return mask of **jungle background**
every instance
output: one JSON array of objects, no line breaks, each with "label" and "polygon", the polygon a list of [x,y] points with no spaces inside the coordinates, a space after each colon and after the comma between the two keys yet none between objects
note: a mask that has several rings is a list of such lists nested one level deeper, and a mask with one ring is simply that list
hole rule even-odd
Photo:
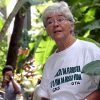
[{"label": "jungle background", "polygon": [[[15,70],[15,79],[22,85],[23,89],[24,92],[29,94],[33,92],[36,85],[40,82],[44,65],[48,57],[55,51],[56,47],[55,43],[53,42],[51,38],[49,38],[43,26],[41,17],[43,11],[47,6],[56,1],[62,1],[60,0],[0,0],[0,81],[2,81],[2,69],[7,65],[12,65]],[[75,22],[75,33],[77,38],[84,39],[84,40],[93,42],[100,46],[100,0],[61,0],[68,3],[72,12],[74,16]]]}]

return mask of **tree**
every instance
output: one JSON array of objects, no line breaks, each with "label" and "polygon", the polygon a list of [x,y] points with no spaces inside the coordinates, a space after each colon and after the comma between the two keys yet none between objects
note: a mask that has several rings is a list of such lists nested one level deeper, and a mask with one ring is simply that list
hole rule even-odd
[{"label": "tree", "polygon": [[7,30],[8,26],[11,21],[11,20],[15,15],[15,21],[13,31],[11,38],[11,39],[8,52],[6,65],[11,65],[15,68],[16,68],[16,64],[18,52],[18,49],[20,44],[19,44],[22,34],[23,26],[24,22],[25,14],[27,12],[28,8],[30,8],[32,2],[33,4],[32,0],[21,0],[16,3],[18,4],[16,4],[14,9],[8,18],[5,24],[4,25],[4,26],[1,31],[1,41],[4,35],[3,33]]},{"label": "tree", "polygon": [[10,43],[8,52],[6,65],[12,65],[15,69],[16,65],[16,61],[17,59],[18,49],[20,44],[19,43],[21,38],[23,26],[25,15],[23,16],[21,12],[19,11],[21,11],[20,9],[15,17],[14,27],[13,32],[12,34]]}]

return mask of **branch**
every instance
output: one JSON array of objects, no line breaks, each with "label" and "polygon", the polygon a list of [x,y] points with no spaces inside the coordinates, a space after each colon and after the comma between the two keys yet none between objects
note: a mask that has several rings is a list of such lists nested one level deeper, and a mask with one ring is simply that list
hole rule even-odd
[{"label": "branch", "polygon": [[3,27],[0,33],[0,43],[2,41],[5,36],[7,30],[12,20],[15,16],[19,10],[26,1],[27,0],[18,0],[18,1],[15,6],[13,10],[7,19],[4,25],[3,26]]}]

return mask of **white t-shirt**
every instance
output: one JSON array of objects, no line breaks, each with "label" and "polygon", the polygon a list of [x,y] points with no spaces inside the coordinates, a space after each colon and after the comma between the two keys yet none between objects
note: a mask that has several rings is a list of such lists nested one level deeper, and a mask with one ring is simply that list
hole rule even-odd
[{"label": "white t-shirt", "polygon": [[89,76],[85,74],[81,73],[83,66],[92,61],[99,60],[100,60],[100,49],[94,44],[90,42],[88,42],[81,40],[77,39],[70,47],[60,52],[56,53],[56,52],[52,55],[50,56],[45,65],[42,79],[38,93],[39,96],[47,98],[51,100],[85,100],[83,99],[97,89],[100,78],[99,76]]},{"label": "white t-shirt", "polygon": [[39,90],[39,85],[37,85],[34,90],[33,97],[32,95],[32,100],[40,100],[42,99],[38,96],[37,92],[39,91],[38,88]]}]

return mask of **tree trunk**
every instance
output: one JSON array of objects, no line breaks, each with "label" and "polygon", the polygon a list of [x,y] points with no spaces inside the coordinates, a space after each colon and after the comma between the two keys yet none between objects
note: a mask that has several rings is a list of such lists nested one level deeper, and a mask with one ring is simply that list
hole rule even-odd
[{"label": "tree trunk", "polygon": [[20,45],[19,43],[21,38],[22,34],[23,25],[25,16],[24,16],[20,13],[20,9],[19,12],[16,14],[15,19],[13,31],[11,38],[8,52],[6,65],[10,65],[14,67],[15,70],[16,66],[16,63],[18,51],[18,49]]}]

